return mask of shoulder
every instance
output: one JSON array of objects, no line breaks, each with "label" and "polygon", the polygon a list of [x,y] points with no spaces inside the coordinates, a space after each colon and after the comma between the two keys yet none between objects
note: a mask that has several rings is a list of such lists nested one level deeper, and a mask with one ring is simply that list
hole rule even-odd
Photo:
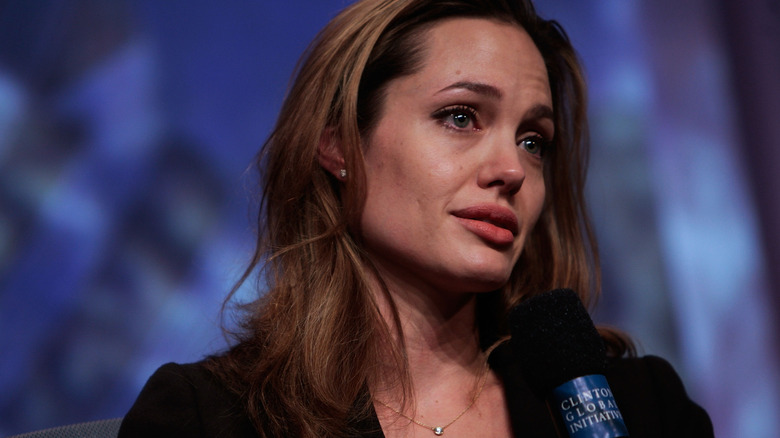
[{"label": "shoulder", "polygon": [[119,434],[119,438],[142,437],[251,436],[251,425],[246,417],[243,404],[239,397],[228,390],[215,375],[210,372],[203,362],[188,364],[166,364],[159,368],[149,379],[143,388],[136,401],[124,418]]},{"label": "shoulder", "polygon": [[633,436],[666,436],[659,433],[683,436],[712,437],[713,433],[711,422],[707,413],[688,396],[682,381],[672,366],[665,360],[656,356],[647,356],[638,358],[611,359],[606,372],[607,378],[621,412],[625,418],[627,427]]}]

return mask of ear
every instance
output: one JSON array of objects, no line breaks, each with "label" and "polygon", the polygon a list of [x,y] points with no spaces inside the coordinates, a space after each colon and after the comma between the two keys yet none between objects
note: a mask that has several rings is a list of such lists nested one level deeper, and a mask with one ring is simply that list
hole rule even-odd
[{"label": "ear", "polygon": [[341,147],[341,143],[333,128],[326,128],[323,132],[320,138],[317,157],[320,165],[340,181],[345,181],[345,162]]}]

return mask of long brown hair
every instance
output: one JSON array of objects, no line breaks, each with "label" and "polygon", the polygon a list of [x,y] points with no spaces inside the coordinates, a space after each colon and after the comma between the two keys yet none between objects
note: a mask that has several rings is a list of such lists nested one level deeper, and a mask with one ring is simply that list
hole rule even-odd
[{"label": "long brown hair", "polygon": [[[211,359],[209,365],[246,403],[247,412],[262,436],[349,436],[348,420],[370,413],[370,400],[359,400],[375,371],[381,348],[391,345],[402,383],[407,377],[402,345],[394,344],[367,286],[369,276],[374,274],[359,242],[358,224],[365,197],[365,178],[361,142],[374,125],[383,102],[385,85],[392,79],[415,72],[423,62],[424,31],[435,22],[452,17],[480,17],[513,23],[527,30],[545,59],[552,91],[556,129],[554,145],[545,159],[546,205],[507,284],[502,290],[478,296],[477,321],[484,348],[508,333],[503,321],[508,309],[528,296],[561,286],[578,290],[586,304],[591,302],[599,288],[597,251],[582,198],[587,158],[586,97],[580,65],[566,35],[555,22],[540,19],[528,0],[364,0],[347,7],[320,32],[304,57],[273,132],[255,161],[263,183],[257,244],[251,263],[234,290],[257,272],[264,295],[242,307],[245,312],[237,344],[225,354]],[[318,145],[330,136],[338,138],[349,179],[341,183],[317,163]]]}]

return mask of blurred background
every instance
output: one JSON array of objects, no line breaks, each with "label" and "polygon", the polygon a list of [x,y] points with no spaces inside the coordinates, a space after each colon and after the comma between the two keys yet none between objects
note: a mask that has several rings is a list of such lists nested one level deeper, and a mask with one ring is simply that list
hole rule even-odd
[{"label": "blurred background", "polygon": [[[253,241],[252,198],[257,181],[248,164],[272,127],[297,59],[313,36],[348,0],[273,1],[41,0],[2,0],[0,10],[0,436],[70,423],[123,416],[150,374],[163,362],[191,362],[225,347],[219,313],[222,301],[248,260]],[[600,243],[604,273],[604,293],[594,313],[595,321],[618,326],[634,335],[645,354],[666,356],[682,376],[691,396],[711,413],[718,437],[773,437],[780,429],[777,325],[780,283],[780,122],[780,4],[771,0],[537,0],[541,13],[562,23],[582,56],[590,86],[592,154],[588,196]]]}]

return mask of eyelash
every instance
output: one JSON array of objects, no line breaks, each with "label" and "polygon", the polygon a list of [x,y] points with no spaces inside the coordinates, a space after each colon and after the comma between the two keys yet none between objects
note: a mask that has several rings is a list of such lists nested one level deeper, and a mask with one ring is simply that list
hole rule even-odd
[{"label": "eyelash", "polygon": [[[476,109],[470,106],[464,105],[453,105],[438,110],[433,115],[445,128],[460,132],[480,131],[479,120]],[[548,140],[543,136],[539,134],[533,134],[522,138],[517,141],[517,146],[521,147],[529,153],[536,156],[543,157],[553,142]],[[454,120],[449,120],[457,115],[465,115],[469,117],[469,123],[473,125],[471,129],[464,127],[459,127],[454,124]],[[537,152],[531,152],[523,143],[530,141],[538,144],[541,149]]]},{"label": "eyelash", "polygon": [[458,115],[465,115],[470,118],[470,122],[473,126],[471,130],[477,130],[481,129],[477,126],[479,119],[478,121],[477,111],[472,107],[464,105],[455,105],[443,108],[434,113],[433,116],[444,126],[449,129],[452,129],[458,131],[464,131],[469,129],[465,127],[459,127],[455,125],[454,120],[450,120],[450,118]]}]

